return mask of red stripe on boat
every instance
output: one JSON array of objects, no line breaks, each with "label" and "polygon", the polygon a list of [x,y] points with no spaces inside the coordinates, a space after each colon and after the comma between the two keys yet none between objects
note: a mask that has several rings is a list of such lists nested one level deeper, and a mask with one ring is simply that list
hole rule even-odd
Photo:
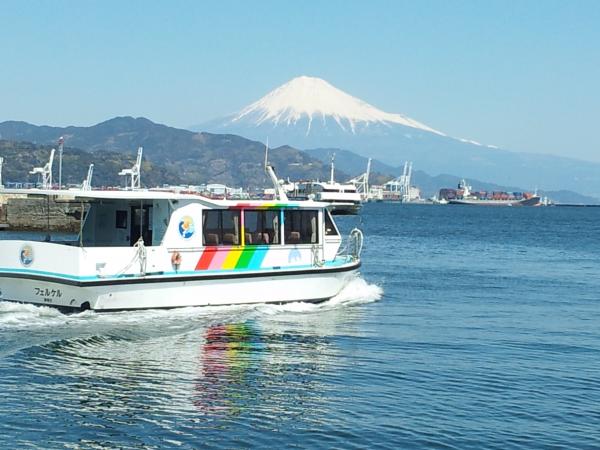
[{"label": "red stripe on boat", "polygon": [[195,270],[207,270],[209,266],[217,251],[217,246],[207,247],[203,252],[196,266]]}]

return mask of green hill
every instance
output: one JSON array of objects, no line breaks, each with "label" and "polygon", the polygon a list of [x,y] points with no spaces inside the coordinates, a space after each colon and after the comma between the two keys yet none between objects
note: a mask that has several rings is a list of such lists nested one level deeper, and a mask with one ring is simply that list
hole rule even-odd
[{"label": "green hill", "polygon": [[[269,185],[264,173],[264,144],[233,135],[221,135],[206,133],[196,133],[155,123],[143,118],[120,117],[89,127],[69,127],[63,128],[32,125],[24,122],[5,122],[0,124],[0,134],[5,140],[0,141],[0,156],[5,156],[5,167],[3,177],[4,181],[35,181],[28,173],[33,166],[41,166],[48,160],[50,150],[61,135],[66,140],[63,161],[63,183],[82,183],[90,163],[95,163],[93,186],[118,185],[121,181],[117,175],[119,170],[132,166],[138,146],[144,146],[144,159],[141,182],[148,187],[164,184],[185,184],[220,183],[248,188],[259,188]],[[270,150],[269,158],[280,178],[300,179],[327,178],[329,169],[327,164],[299,150],[286,146]],[[57,179],[57,162],[53,175]],[[340,179],[347,176],[340,172]]]}]

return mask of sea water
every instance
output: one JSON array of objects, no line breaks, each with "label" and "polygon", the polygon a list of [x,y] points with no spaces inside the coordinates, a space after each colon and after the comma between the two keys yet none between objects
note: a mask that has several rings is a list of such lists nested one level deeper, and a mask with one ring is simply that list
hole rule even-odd
[{"label": "sea water", "polygon": [[0,448],[245,448],[252,447],[345,448],[542,449],[600,448],[600,208],[492,208],[382,204],[367,204],[360,216],[337,219],[345,234],[355,225],[365,230],[362,274],[337,297],[320,305],[304,304],[215,307],[100,314],[89,312],[66,315],[51,308],[0,302]]}]

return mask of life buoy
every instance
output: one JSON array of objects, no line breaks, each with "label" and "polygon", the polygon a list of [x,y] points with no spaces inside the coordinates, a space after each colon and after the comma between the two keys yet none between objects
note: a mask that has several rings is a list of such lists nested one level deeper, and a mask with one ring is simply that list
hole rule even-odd
[{"label": "life buoy", "polygon": [[176,251],[171,254],[171,264],[174,266],[178,267],[181,265],[182,259],[181,255],[180,253]]}]

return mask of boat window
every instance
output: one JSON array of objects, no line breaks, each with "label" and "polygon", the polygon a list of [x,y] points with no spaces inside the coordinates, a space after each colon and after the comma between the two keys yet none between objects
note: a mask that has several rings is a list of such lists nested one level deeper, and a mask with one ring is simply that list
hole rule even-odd
[{"label": "boat window", "polygon": [[128,220],[127,217],[127,211],[125,210],[116,210],[116,216],[115,227],[118,229],[126,229]]},{"label": "boat window", "polygon": [[280,243],[280,210],[244,210],[244,217],[245,245],[271,245]]},{"label": "boat window", "polygon": [[325,235],[330,236],[335,236],[339,235],[339,233],[332,219],[329,211],[325,211],[324,213],[325,219]]},{"label": "boat window", "polygon": [[239,245],[240,241],[240,211],[234,210],[205,210],[203,213],[203,237],[204,245]]},{"label": "boat window", "polygon": [[318,220],[318,211],[314,210],[286,210],[284,213],[285,244],[307,244],[318,243],[318,230],[317,226]]}]

